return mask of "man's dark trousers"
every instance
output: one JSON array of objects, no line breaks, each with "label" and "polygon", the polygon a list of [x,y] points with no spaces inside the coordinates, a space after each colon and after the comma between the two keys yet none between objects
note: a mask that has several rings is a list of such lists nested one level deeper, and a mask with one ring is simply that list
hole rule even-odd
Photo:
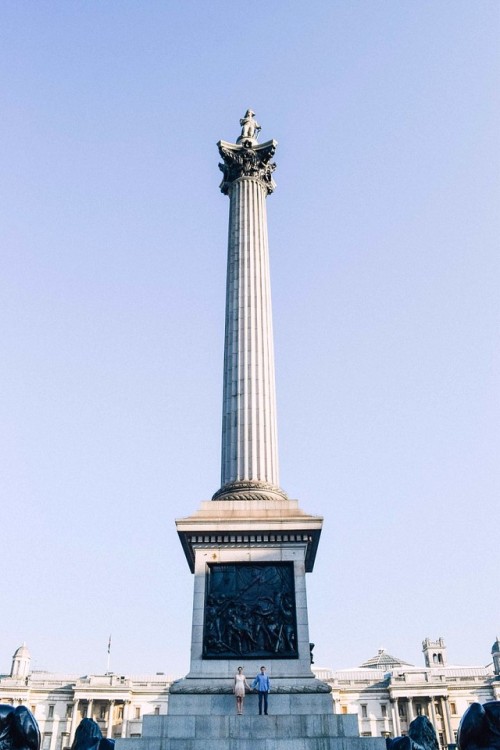
[{"label": "man's dark trousers", "polygon": [[262,715],[262,704],[264,704],[264,714],[267,715],[268,713],[268,692],[266,691],[259,691],[258,693],[258,697],[259,715]]}]

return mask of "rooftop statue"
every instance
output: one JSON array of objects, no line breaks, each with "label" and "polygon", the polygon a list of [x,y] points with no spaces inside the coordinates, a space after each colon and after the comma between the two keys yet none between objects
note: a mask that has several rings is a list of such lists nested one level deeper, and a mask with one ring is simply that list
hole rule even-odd
[{"label": "rooftop statue", "polygon": [[7,704],[0,704],[0,750],[39,750],[40,746],[40,734],[37,722],[32,714],[25,706],[21,705],[15,708]]},{"label": "rooftop statue", "polygon": [[246,112],[244,117],[240,119],[240,124],[242,128],[241,134],[237,140],[237,143],[248,139],[256,141],[261,128],[261,127],[254,118],[254,113],[250,108]]},{"label": "rooftop statue", "polygon": [[482,705],[478,703],[472,703],[465,712],[460,723],[458,733],[458,746],[459,750],[496,750],[500,749],[500,701],[492,701]]},{"label": "rooftop statue", "polygon": [[398,737],[393,739],[386,738],[386,744],[387,750],[439,750],[439,746],[434,727],[426,716],[419,716],[410,723],[407,736]]}]

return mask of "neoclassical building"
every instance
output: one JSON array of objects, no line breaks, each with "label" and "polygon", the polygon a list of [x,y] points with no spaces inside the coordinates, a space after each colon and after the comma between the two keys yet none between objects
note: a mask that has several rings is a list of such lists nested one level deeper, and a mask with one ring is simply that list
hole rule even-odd
[{"label": "neoclassical building", "polygon": [[[360,735],[393,737],[406,733],[410,722],[418,715],[426,714],[435,726],[442,749],[455,744],[460,718],[471,703],[500,700],[500,639],[496,639],[491,650],[492,662],[486,666],[449,666],[443,638],[433,641],[427,638],[423,642],[423,667],[416,667],[379,649],[378,654],[356,668],[344,670],[314,669],[315,674],[332,686],[333,712],[358,715]],[[168,710],[168,694],[172,678],[160,673],[153,675],[131,677],[117,674],[85,675],[59,674],[30,670],[31,656],[24,643],[14,653],[9,674],[0,675],[0,703],[24,704],[33,712],[39,724],[42,737],[42,750],[63,750],[70,747],[77,726],[83,717],[93,718],[100,726],[104,736],[112,738],[142,736],[142,717],[147,714],[166,714]]]},{"label": "neoclassical building", "polygon": [[383,648],[373,657],[354,669],[331,671],[327,669],[315,669],[319,678],[331,684],[335,713],[357,713],[361,736],[378,736],[393,737],[406,734],[410,723],[416,716],[424,714],[430,719],[436,730],[442,749],[455,744],[460,718],[471,703],[500,700],[500,642],[498,636],[491,650],[492,662],[486,666],[449,666],[444,638],[433,641],[428,638],[423,641],[423,667],[417,667],[390,655]]},{"label": "neoclassical building", "polygon": [[31,710],[38,722],[42,738],[42,750],[62,750],[71,746],[75,731],[82,718],[90,717],[98,723],[104,736],[111,738],[142,736],[142,717],[146,714],[167,714],[168,690],[173,679],[162,673],[151,675],[131,677],[117,674],[89,675],[60,674],[30,669],[31,656],[25,643],[14,654],[9,675],[0,675],[0,702],[15,705],[23,704]]}]

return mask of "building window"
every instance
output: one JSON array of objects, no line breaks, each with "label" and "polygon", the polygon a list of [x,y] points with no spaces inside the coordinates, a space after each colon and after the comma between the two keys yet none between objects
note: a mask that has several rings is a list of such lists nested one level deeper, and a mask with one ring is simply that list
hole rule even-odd
[{"label": "building window", "polygon": [[32,705],[30,708],[32,714],[35,715],[36,711],[36,705]]},{"label": "building window", "polygon": [[451,714],[456,715],[457,711],[456,710],[456,703],[454,702],[450,702],[450,708]]},{"label": "building window", "polygon": [[141,718],[141,711],[140,707],[135,707],[135,719],[137,720]]},{"label": "building window", "polygon": [[371,737],[372,735],[372,733],[370,732],[362,732],[361,735],[363,737]]},{"label": "building window", "polygon": [[73,704],[67,704],[66,707],[66,717],[67,719],[71,719],[73,715]]},{"label": "building window", "polygon": [[42,746],[42,750],[50,750],[50,748],[52,737],[52,733],[44,733],[43,736]]},{"label": "building window", "polygon": [[347,714],[348,712],[348,707],[344,705],[342,706],[341,707],[341,713],[343,714]]},{"label": "building window", "polygon": [[70,747],[69,737],[70,737],[69,733],[62,732],[61,737],[61,750],[65,750]]},{"label": "building window", "polygon": [[383,718],[386,718],[387,716],[387,705],[385,704],[381,704],[381,713]]},{"label": "building window", "polygon": [[116,708],[116,713],[118,722],[123,720],[124,708],[123,704],[119,704]]},{"label": "building window", "polygon": [[443,732],[439,732],[439,744],[441,748],[444,748],[445,744],[444,739],[444,734]]},{"label": "building window", "polygon": [[361,704],[361,717],[363,718],[367,718],[367,705],[365,704]]},{"label": "building window", "polygon": [[420,703],[416,703],[415,708],[417,716],[421,716],[423,715],[422,704]]},{"label": "building window", "polygon": [[52,704],[48,706],[48,719],[52,719],[54,716],[54,705]]},{"label": "building window", "polygon": [[439,701],[436,701],[434,705],[435,705],[435,711],[437,716],[441,717],[442,715],[441,709],[441,705]]},{"label": "building window", "polygon": [[400,703],[398,705],[398,712],[400,717],[405,718],[406,718],[406,712],[404,704]]},{"label": "building window", "polygon": [[101,705],[99,708],[99,716],[100,720],[105,720],[106,718],[106,707],[105,705]]},{"label": "building window", "polygon": [[160,715],[160,706],[155,706],[154,713],[156,715]]}]

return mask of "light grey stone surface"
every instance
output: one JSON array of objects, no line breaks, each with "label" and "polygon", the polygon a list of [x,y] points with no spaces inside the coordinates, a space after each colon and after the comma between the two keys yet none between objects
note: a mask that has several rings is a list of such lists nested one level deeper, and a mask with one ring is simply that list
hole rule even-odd
[{"label": "light grey stone surface", "polygon": [[230,221],[227,274],[226,329],[226,345],[224,373],[222,453],[222,467],[221,486],[237,481],[253,480],[279,485],[278,467],[275,384],[267,226],[265,199],[268,191],[259,179],[241,178],[233,183],[230,190]]},{"label": "light grey stone surface", "polygon": [[145,717],[144,736],[140,739],[116,740],[116,750],[187,750],[240,750],[255,749],[255,740],[259,742],[259,748],[270,750],[343,750],[385,750],[385,741],[381,738],[361,738],[357,736],[358,729],[356,716],[335,715],[331,713],[315,715],[292,713],[287,715],[258,716],[246,714],[242,716],[232,715],[190,715]]},{"label": "light grey stone surface", "polygon": [[[169,716],[189,715],[230,716],[235,712],[235,700],[233,694],[171,694],[169,698]],[[269,694],[269,710],[271,715],[288,718],[292,714],[305,715],[325,715],[333,717],[331,697],[329,693],[274,693]],[[245,716],[258,715],[258,698],[256,693],[246,695],[244,706]],[[146,722],[148,717],[144,717]]]}]

